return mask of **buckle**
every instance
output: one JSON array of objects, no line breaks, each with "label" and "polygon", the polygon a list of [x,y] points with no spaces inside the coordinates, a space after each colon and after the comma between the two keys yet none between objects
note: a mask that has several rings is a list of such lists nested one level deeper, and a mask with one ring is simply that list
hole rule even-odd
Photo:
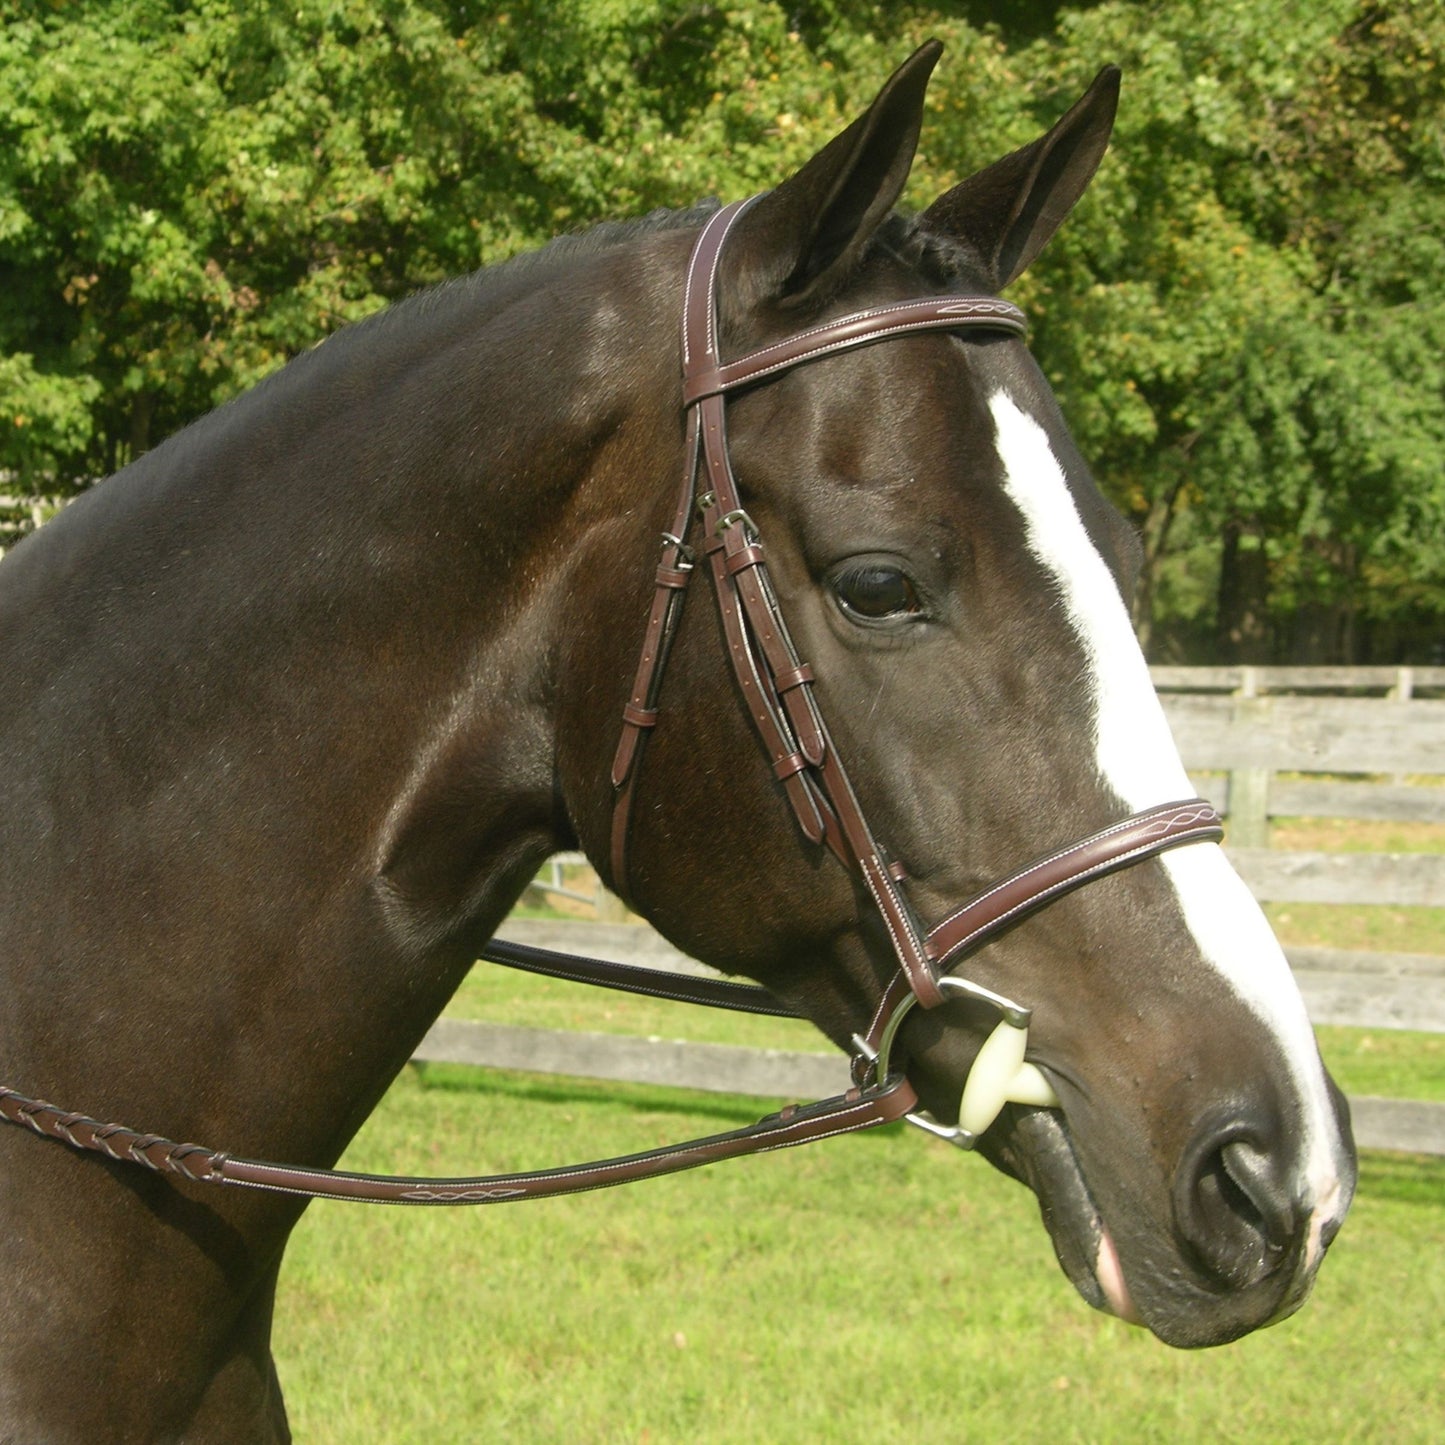
[{"label": "buckle", "polygon": [[716,525],[716,533],[720,536],[732,526],[741,525],[749,542],[756,543],[759,537],[759,530],[747,512],[740,508],[728,512],[720,518]]}]

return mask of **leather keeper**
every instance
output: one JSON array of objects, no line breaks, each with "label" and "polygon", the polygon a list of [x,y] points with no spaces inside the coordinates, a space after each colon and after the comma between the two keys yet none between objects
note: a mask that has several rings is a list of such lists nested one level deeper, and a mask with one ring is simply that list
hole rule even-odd
[{"label": "leather keeper", "polygon": [[626,719],[620,733],[618,746],[615,752],[611,775],[613,789],[621,789],[627,782],[636,759],[639,741],[646,733],[634,726],[626,726]]},{"label": "leather keeper", "polygon": [[639,707],[629,702],[623,708],[623,719],[637,728],[651,728],[656,725],[658,717],[658,710]]},{"label": "leather keeper", "polygon": [[760,565],[764,561],[763,550],[759,544],[753,543],[727,555],[725,559],[725,567],[730,574],[735,575],[749,568]]},{"label": "leather keeper", "polygon": [[781,694],[783,706],[797,737],[799,748],[811,765],[816,767],[821,765],[825,754],[825,742],[811,693],[793,688]]},{"label": "leather keeper", "polygon": [[805,838],[813,844],[821,843],[825,836],[825,824],[813,792],[802,773],[795,773],[783,778],[783,785],[796,820]]},{"label": "leather keeper", "polygon": [[785,693],[805,684],[814,682],[814,675],[810,666],[804,662],[795,668],[788,669],[774,676],[773,680],[774,686],[778,693]]}]

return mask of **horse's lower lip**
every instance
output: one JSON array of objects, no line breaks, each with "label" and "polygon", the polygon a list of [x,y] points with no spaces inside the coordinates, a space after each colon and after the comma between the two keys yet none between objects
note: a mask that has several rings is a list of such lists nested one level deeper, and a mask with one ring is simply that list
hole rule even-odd
[{"label": "horse's lower lip", "polygon": [[1141,1326],[1145,1323],[1137,1310],[1123,1274],[1116,1247],[1110,1234],[1105,1228],[1100,1235],[1094,1268],[1095,1276],[1110,1312],[1126,1322]]},{"label": "horse's lower lip", "polygon": [[1122,1272],[1117,1250],[1082,1173],[1061,1112],[1052,1108],[1012,1109],[1009,1154],[1039,1201],[1040,1211],[1060,1265],[1081,1296],[1091,1305],[1136,1325],[1142,1322]]}]

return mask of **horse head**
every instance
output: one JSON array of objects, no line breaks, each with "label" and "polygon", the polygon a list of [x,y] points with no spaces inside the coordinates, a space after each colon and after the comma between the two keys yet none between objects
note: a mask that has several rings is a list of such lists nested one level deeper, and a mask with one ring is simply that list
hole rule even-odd
[{"label": "horse head", "polygon": [[[1131,815],[1192,794],[1128,619],[1138,543],[1092,481],[1042,373],[1012,328],[891,332],[718,389],[739,505],[717,524],[746,528],[746,559],[791,633],[787,687],[812,692],[833,754],[915,917],[933,926],[1016,867]],[[1354,1160],[1343,1101],[1324,1069],[1289,969],[1260,911],[1214,842],[1172,850],[1080,888],[996,938],[963,966],[973,982],[1033,1009],[1027,1049],[1052,1103],[1010,1103],[978,1142],[984,1155],[1034,1190],[1063,1269],[1086,1299],[1183,1346],[1223,1342],[1298,1307],[1353,1194]],[[840,865],[785,784],[819,762],[797,741],[791,772],[759,746],[752,703],[725,660],[738,646],[723,612],[694,594],[670,639],[653,709],[621,697],[641,631],[610,605],[567,657],[560,694],[559,788],[575,830],[605,876],[677,945],[728,972],[751,976],[805,1013],[843,1048],[867,1033],[899,967],[897,941],[868,881]],[[706,283],[717,299],[705,322],[723,364],[925,298],[992,298],[1031,262],[1087,187],[1112,131],[1119,75],[1110,69],[1044,137],[959,183],[913,220],[893,214],[913,157],[937,46],[925,46],[890,79],[869,110],[785,182],[730,218]],[[956,1120],[964,1083],[996,1018],[977,997],[951,998],[904,1019],[891,1052],[936,1120]],[[720,543],[676,535],[664,487],[623,547],[609,531],[608,572],[624,557],[643,587],[662,530],[675,578]],[[623,767],[629,799],[619,844],[607,767],[616,735],[595,728],[601,698],[649,735],[644,759]],[[683,406],[671,397],[683,471],[704,441],[682,430]]]}]

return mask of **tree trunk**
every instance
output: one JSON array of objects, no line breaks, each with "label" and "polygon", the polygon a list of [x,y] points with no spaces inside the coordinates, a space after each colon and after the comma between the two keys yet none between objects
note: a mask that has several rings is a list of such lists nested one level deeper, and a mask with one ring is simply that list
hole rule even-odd
[{"label": "tree trunk", "polygon": [[1216,645],[1219,662],[1227,664],[1262,664],[1270,661],[1270,633],[1267,611],[1268,579],[1267,559],[1258,530],[1249,522],[1231,521],[1224,528],[1216,620]]},{"label": "tree trunk", "polygon": [[134,397],[130,411],[128,440],[130,453],[127,461],[133,461],[150,449],[152,424],[156,403],[155,393],[148,391],[139,391]]}]

